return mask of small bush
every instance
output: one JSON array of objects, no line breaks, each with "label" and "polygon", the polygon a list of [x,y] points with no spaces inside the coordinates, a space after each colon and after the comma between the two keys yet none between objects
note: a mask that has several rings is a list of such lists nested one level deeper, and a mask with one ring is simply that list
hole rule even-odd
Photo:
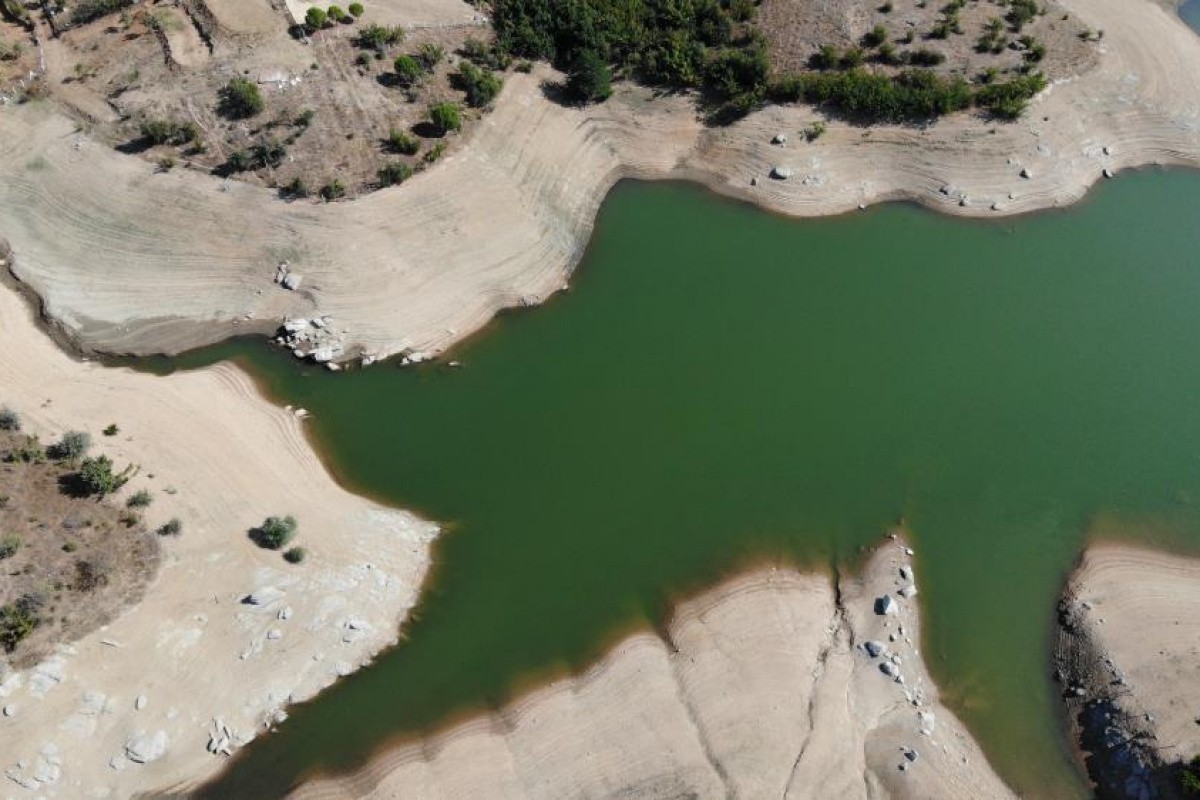
[{"label": "small bush", "polygon": [[910,64],[927,67],[940,65],[946,60],[946,56],[939,51],[926,48],[919,48],[908,53],[908,60]]},{"label": "small bush", "polygon": [[119,427],[115,424],[109,424],[103,431],[103,435],[111,437],[112,436],[116,436],[119,432]]},{"label": "small bush", "polygon": [[336,22],[343,22],[346,18],[346,13],[340,6],[334,5],[328,6],[328,18]]},{"label": "small bush", "polygon": [[1180,787],[1184,795],[1190,797],[1200,797],[1200,755],[1191,758],[1193,759],[1182,768],[1180,775]]},{"label": "small bush", "polygon": [[20,431],[21,427],[20,417],[15,411],[8,407],[0,408],[0,430],[12,432]]},{"label": "small bush", "polygon": [[826,125],[820,121],[815,121],[804,128],[802,132],[804,137],[807,142],[813,142],[822,136],[826,131]]},{"label": "small bush", "polygon": [[476,108],[484,107],[490,104],[501,90],[503,82],[495,73],[487,69],[482,69],[469,62],[463,62],[453,78],[455,85],[466,93],[468,104]]},{"label": "small bush", "polygon": [[346,194],[346,189],[344,185],[340,180],[335,178],[320,188],[320,195],[324,200],[328,202],[342,198]]},{"label": "small bush", "polygon": [[70,19],[71,23],[75,25],[84,24],[109,14],[133,5],[134,0],[82,0],[73,7]]},{"label": "small bush", "polygon": [[353,2],[348,5],[348,11],[353,17],[358,18],[364,14],[365,10],[363,5],[357,2]]},{"label": "small bush", "polygon": [[119,521],[127,527],[132,528],[139,524],[143,520],[140,514],[131,510],[129,510],[122,513],[119,518]]},{"label": "small bush", "polygon": [[410,178],[413,174],[413,169],[409,166],[401,162],[394,162],[384,166],[377,174],[380,186],[383,187],[398,185]]},{"label": "small bush", "polygon": [[59,442],[51,448],[51,453],[54,458],[66,460],[75,461],[83,457],[92,446],[92,438],[87,432],[69,431],[63,435]]},{"label": "small bush", "polygon": [[300,564],[306,559],[307,555],[306,549],[302,547],[294,547],[289,549],[283,554],[283,558],[288,562],[294,564]]},{"label": "small bush", "polygon": [[266,549],[279,550],[288,544],[296,536],[298,524],[294,517],[289,515],[284,517],[268,517],[262,525],[250,532],[250,537],[257,545]]},{"label": "small bush", "polygon": [[444,143],[438,142],[424,155],[423,160],[428,164],[434,164],[444,154],[446,147]]},{"label": "small bush", "polygon": [[863,36],[862,42],[865,47],[871,48],[875,48],[887,42],[889,37],[886,28],[882,25],[876,25],[873,29]]},{"label": "small bush", "polygon": [[183,524],[178,518],[172,518],[157,529],[157,534],[161,536],[178,536],[182,534]]},{"label": "small bush", "polygon": [[151,492],[143,489],[131,495],[127,500],[126,505],[130,508],[139,509],[149,507],[153,501],[153,496]]},{"label": "small bush", "polygon": [[287,184],[281,188],[281,192],[285,197],[299,198],[303,198],[308,196],[310,192],[307,184],[300,176],[296,176]]},{"label": "small bush", "polygon": [[452,131],[459,131],[462,125],[460,110],[456,104],[449,102],[441,102],[431,106],[429,110],[430,122],[443,134]]},{"label": "small bush", "polygon": [[11,653],[21,641],[33,632],[39,622],[37,614],[39,603],[32,595],[25,595],[17,600],[0,606],[0,646],[7,652]]},{"label": "small bush", "polygon": [[18,536],[9,534],[0,539],[0,560],[6,559],[11,557],[17,553],[21,546],[22,542]]},{"label": "small bush", "polygon": [[362,28],[356,40],[360,47],[382,51],[386,46],[398,44],[404,40],[406,33],[403,27],[399,26],[390,27],[372,23]]},{"label": "small bush", "polygon": [[33,463],[40,463],[45,460],[46,454],[44,449],[35,437],[30,436],[6,453],[4,460],[8,462]]},{"label": "small bush", "polygon": [[410,133],[397,129],[393,128],[389,130],[388,139],[388,147],[394,152],[406,155],[414,155],[420,150],[420,143],[418,139]]},{"label": "small bush", "polygon": [[229,81],[226,87],[222,90],[221,103],[221,109],[222,113],[232,118],[238,119],[251,117],[261,112],[265,106],[258,85],[247,79],[240,77],[235,77]]},{"label": "small bush", "polygon": [[420,45],[417,51],[416,57],[421,63],[426,71],[431,71],[444,59],[445,51],[442,46],[430,43]]}]

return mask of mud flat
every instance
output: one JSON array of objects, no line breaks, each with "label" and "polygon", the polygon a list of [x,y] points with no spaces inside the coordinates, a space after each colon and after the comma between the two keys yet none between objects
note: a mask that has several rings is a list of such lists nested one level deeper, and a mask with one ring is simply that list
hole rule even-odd
[{"label": "mud flat", "polygon": [[[512,76],[493,113],[477,128],[462,151],[404,186],[328,207],[281,203],[268,191],[183,172],[156,174],[153,166],[108,150],[44,104],[4,109],[0,133],[0,231],[15,249],[15,274],[43,299],[47,315],[85,348],[130,353],[172,352],[218,340],[240,326],[267,330],[287,316],[332,316],[344,361],[363,353],[381,357],[408,350],[436,353],[483,325],[500,308],[538,302],[565,284],[589,237],[599,204],[612,183],[622,178],[686,178],[790,216],[820,216],[886,200],[909,199],[955,214],[991,217],[1074,203],[1103,173],[1146,164],[1200,165],[1200,41],[1171,10],[1148,0],[1076,0],[1064,4],[1074,19],[1105,32],[1094,69],[1048,88],[1019,122],[1007,124],[964,113],[926,127],[882,126],[867,129],[835,121],[817,144],[770,145],[776,132],[798,130],[819,116],[810,107],[769,107],[728,128],[705,128],[687,97],[658,97],[628,86],[605,105],[582,110],[555,105],[540,88],[549,72]],[[286,293],[271,282],[283,259],[304,280],[298,292]],[[793,172],[787,181],[767,177],[780,164]]]},{"label": "mud flat", "polygon": [[[163,539],[163,564],[139,603],[111,622],[27,669],[0,673],[0,770],[9,794],[52,797],[125,798],[150,788],[184,785],[210,776],[223,766],[225,755],[284,719],[288,703],[305,699],[371,660],[374,654],[397,639],[400,624],[415,600],[428,563],[427,550],[436,529],[428,523],[349,494],[335,485],[305,441],[297,415],[264,401],[245,375],[230,366],[162,378],[70,360],[37,328],[25,303],[9,289],[0,287],[0,382],[4,403],[20,410],[27,429],[50,441],[69,428],[92,431],[97,451],[142,468],[124,491],[150,490],[156,498],[146,517],[152,527],[176,517],[183,523],[182,535]],[[309,558],[301,565],[286,564],[278,552],[257,549],[246,532],[271,514],[295,514]],[[117,422],[120,435],[100,438],[100,429]]]},{"label": "mud flat", "polygon": [[443,798],[722,797],[1015,797],[997,777],[964,727],[938,702],[938,694],[920,659],[918,614],[910,558],[902,541],[889,541],[870,556],[860,576],[834,582],[827,576],[766,567],[725,583],[681,605],[666,628],[666,639],[646,632],[626,639],[584,675],[555,682],[494,714],[463,724],[436,738],[396,748],[353,775],[308,783],[293,796],[305,800],[400,797]]},{"label": "mud flat", "polygon": [[1102,798],[1179,797],[1179,767],[1200,753],[1200,560],[1119,544],[1104,543],[1090,547],[1069,582],[1060,610],[1062,628],[1057,650],[1057,666],[1070,721],[1078,739],[1085,765]]}]

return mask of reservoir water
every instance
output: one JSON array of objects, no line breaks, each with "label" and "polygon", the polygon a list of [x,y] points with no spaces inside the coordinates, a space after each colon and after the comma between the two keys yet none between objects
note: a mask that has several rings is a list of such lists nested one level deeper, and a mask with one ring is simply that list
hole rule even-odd
[{"label": "reservoir water", "polygon": [[390,363],[334,376],[259,342],[236,341],[156,366],[187,369],[229,357],[250,370],[273,399],[311,410],[310,434],[344,485],[445,524],[426,594],[401,646],[293,713],[281,730],[244,750],[206,796],[259,799],[277,796],[313,772],[351,769],[387,743],[503,703],[541,678],[583,668],[631,628],[660,622],[672,600],[763,558],[842,567],[903,518],[915,543],[925,625],[923,651],[949,705],[967,722],[1004,778],[1029,798],[1081,798],[1085,788],[1072,764],[1048,662],[1057,594],[1089,533],[1125,534],[1181,550],[1200,547],[1200,231],[1200,174],[1148,172],[1120,175],[1072,210],[991,222],[962,221],[901,204],[816,222],[781,219],[685,185],[622,183],[611,192],[571,291],[539,308],[505,315],[449,356],[464,365],[400,369]]}]

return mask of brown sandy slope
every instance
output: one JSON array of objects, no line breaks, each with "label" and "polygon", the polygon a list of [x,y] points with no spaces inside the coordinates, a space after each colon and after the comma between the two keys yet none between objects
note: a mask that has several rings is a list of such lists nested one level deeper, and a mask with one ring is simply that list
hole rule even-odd
[{"label": "brown sandy slope", "polygon": [[[0,234],[14,246],[16,274],[44,299],[48,313],[83,344],[100,349],[136,352],[171,351],[221,338],[249,311],[269,327],[285,313],[331,313],[350,347],[387,355],[408,348],[438,351],[484,324],[500,308],[543,298],[564,284],[586,241],[598,206],[609,186],[620,177],[687,177],[786,214],[812,216],[850,210],[860,204],[908,197],[950,213],[982,215],[1013,213],[1074,202],[1104,170],[1151,163],[1200,164],[1200,40],[1169,11],[1148,0],[1071,0],[1065,6],[1084,25],[1106,31],[1095,70],[1049,88],[1018,124],[999,124],[965,113],[926,128],[882,127],[867,130],[835,122],[817,144],[769,145],[773,133],[797,130],[816,116],[806,107],[768,108],[729,128],[707,129],[698,123],[687,98],[658,98],[630,87],[604,106],[585,110],[555,106],[538,88],[546,73],[512,77],[497,105],[461,152],[402,187],[330,207],[284,204],[261,190],[185,173],[156,174],[151,166],[96,144],[47,106],[0,110]],[[270,284],[277,261],[286,258],[305,279],[302,294],[285,296]],[[789,182],[766,179],[773,163],[796,170]]]},{"label": "brown sandy slope", "polygon": [[[1062,606],[1063,629],[1058,648],[1059,664],[1070,719],[1081,741],[1088,772],[1102,785],[1106,797],[1175,797],[1179,778],[1170,767],[1200,754],[1200,594],[1200,560],[1150,551],[1134,546],[1104,543],[1090,547],[1069,582]],[[1142,796],[1143,789],[1156,793]]]},{"label": "brown sandy slope", "polygon": [[[311,696],[397,639],[398,627],[417,596],[434,527],[407,514],[381,507],[337,488],[305,441],[297,417],[264,401],[243,373],[229,366],[161,378],[69,360],[34,324],[26,304],[9,289],[0,287],[0,385],[5,403],[21,410],[27,429],[50,441],[67,429],[99,430],[117,420],[122,434],[102,439],[103,450],[119,464],[138,463],[142,470],[124,491],[152,490],[156,498],[145,517],[152,528],[175,516],[183,522],[182,536],[163,538],[162,566],[138,605],[33,667],[0,676],[0,754],[5,796],[127,798],[137,791],[206,777],[223,767],[223,757],[206,751],[214,717],[220,717],[239,741],[261,733],[287,703]],[[246,532],[268,515],[292,513],[300,520],[298,543],[310,551],[306,563],[297,566],[251,544]],[[125,755],[127,745],[143,736],[149,743],[162,731],[167,752],[149,764],[134,764]],[[274,602],[248,606],[243,598],[270,585],[283,593]],[[31,787],[29,794],[9,780]]]},{"label": "brown sandy slope", "polygon": [[[728,582],[684,604],[668,627],[669,642],[645,632],[626,640],[583,676],[558,681],[494,715],[466,723],[435,739],[399,748],[353,776],[310,783],[294,795],[300,800],[340,800],[344,798],[465,798],[562,800],[593,797],[649,798],[1012,798],[961,724],[941,704],[913,643],[920,642],[916,602],[898,598],[897,589],[908,584],[898,572],[909,560],[899,543],[889,542],[871,557],[861,577],[841,581],[839,598],[828,577],[767,568]],[[863,645],[878,640],[899,658],[903,685],[884,674]],[[899,616],[876,615],[875,600],[888,592],[900,602]]]}]

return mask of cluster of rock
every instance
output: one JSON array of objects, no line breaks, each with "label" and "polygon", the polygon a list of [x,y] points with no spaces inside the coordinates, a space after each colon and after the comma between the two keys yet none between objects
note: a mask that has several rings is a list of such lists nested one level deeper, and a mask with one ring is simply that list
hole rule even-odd
[{"label": "cluster of rock", "polygon": [[[883,619],[883,628],[888,631],[886,642],[874,639],[865,641],[861,646],[867,657],[878,664],[879,673],[899,686],[906,702],[916,709],[916,729],[919,735],[929,738],[933,736],[936,723],[936,713],[925,708],[925,694],[920,677],[910,682],[904,674],[904,657],[899,651],[907,646],[915,663],[919,661],[919,652],[903,620],[913,611],[904,603],[917,595],[913,570],[909,561],[905,560],[897,567],[897,590],[895,594],[885,593],[874,600],[874,613]],[[900,760],[896,766],[899,771],[906,772],[918,761],[919,753],[915,747],[906,745],[900,748]],[[900,550],[906,560],[914,554],[911,548],[901,546]],[[892,629],[893,620],[897,625]]]},{"label": "cluster of rock", "polygon": [[328,365],[332,370],[337,368],[336,360],[345,354],[345,346],[342,336],[344,332],[335,332],[331,326],[331,318],[327,315],[310,319],[306,318],[286,318],[275,339],[276,343],[289,348],[298,359],[310,359],[315,362]]}]

